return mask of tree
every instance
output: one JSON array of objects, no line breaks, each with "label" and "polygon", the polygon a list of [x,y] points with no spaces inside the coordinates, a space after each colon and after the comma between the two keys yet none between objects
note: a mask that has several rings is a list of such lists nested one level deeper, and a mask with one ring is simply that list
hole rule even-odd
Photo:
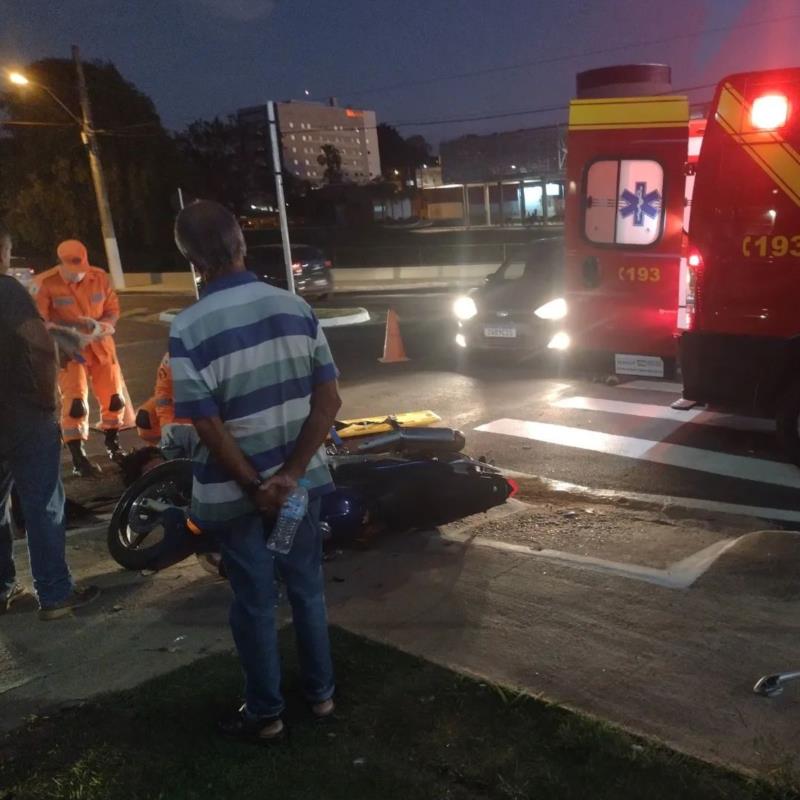
[{"label": "tree", "polygon": [[431,159],[430,146],[426,140],[421,135],[415,135],[405,139],[394,127],[381,122],[377,127],[377,134],[382,168],[385,176],[392,178],[400,177],[404,181],[414,178],[416,169]]},{"label": "tree", "polygon": [[334,145],[326,144],[321,146],[322,152],[318,157],[317,160],[320,165],[325,167],[324,178],[328,184],[339,184],[343,182],[342,171],[342,164],[341,155],[338,149]]},{"label": "tree", "polygon": [[[81,141],[79,125],[42,89],[32,85],[0,93],[0,106],[6,114],[8,137],[0,163],[0,203],[15,236],[36,253],[52,255],[60,239],[76,237],[88,243],[93,258],[101,262],[104,250],[86,150]],[[171,251],[172,212],[169,198],[177,184],[177,161],[174,143],[162,126],[152,101],[124,78],[110,61],[85,63],[84,67],[117,236],[123,255]],[[48,87],[76,116],[80,110],[74,63],[66,59],[45,59],[31,64],[25,71],[32,82]]]},{"label": "tree", "polygon": [[189,196],[215,200],[241,214],[247,205],[249,190],[241,155],[241,130],[235,115],[230,115],[223,119],[216,117],[211,120],[197,120],[176,136],[176,142],[181,158],[181,186]]}]

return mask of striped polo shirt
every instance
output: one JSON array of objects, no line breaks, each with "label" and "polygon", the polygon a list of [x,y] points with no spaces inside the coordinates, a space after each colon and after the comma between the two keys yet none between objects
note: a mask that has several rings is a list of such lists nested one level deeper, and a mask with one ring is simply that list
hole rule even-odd
[{"label": "striped polo shirt", "polygon": [[[310,410],[311,393],[316,385],[336,379],[337,371],[323,331],[308,303],[286,291],[269,286],[247,271],[220,277],[210,283],[200,301],[178,314],[171,325],[169,353],[173,376],[176,416],[193,419],[217,415],[263,478],[275,474],[290,454]],[[213,529],[254,511],[254,505],[202,444],[193,457],[192,517],[202,528]],[[322,447],[312,459],[306,474],[312,498],[334,490]]]}]

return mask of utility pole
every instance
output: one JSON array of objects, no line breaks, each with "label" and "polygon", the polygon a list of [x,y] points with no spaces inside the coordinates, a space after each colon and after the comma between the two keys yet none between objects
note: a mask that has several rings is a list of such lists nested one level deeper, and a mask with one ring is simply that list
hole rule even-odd
[{"label": "utility pole", "polygon": [[96,197],[106,255],[112,282],[115,289],[125,289],[125,282],[105,181],[93,126],[90,103],[78,46],[72,45],[72,54],[76,69],[82,116],[81,138],[87,149]]},{"label": "utility pole", "polygon": [[288,291],[295,293],[294,277],[292,267],[292,261],[284,193],[281,160],[279,148],[276,112],[276,105],[274,101],[267,101],[269,132],[272,151],[276,196],[278,206]]},{"label": "utility pole", "polygon": [[[195,296],[196,299],[199,299],[199,285],[195,266],[193,262],[189,261],[192,279],[192,283]],[[185,206],[182,188],[178,186],[177,191],[177,197],[179,209],[181,212],[185,207]]]}]

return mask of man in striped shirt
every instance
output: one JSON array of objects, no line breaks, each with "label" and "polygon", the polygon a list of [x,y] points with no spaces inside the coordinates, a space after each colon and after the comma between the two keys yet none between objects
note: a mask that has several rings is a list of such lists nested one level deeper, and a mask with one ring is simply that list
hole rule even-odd
[{"label": "man in striped shirt", "polygon": [[[279,658],[275,620],[275,566],[285,580],[294,620],[306,697],[318,718],[332,714],[334,687],[324,595],[319,507],[321,495],[334,490],[322,446],[340,405],[336,369],[320,324],[307,304],[294,295],[261,282],[245,268],[245,242],[234,215],[216,203],[201,201],[186,207],[177,218],[175,233],[179,249],[199,269],[207,287],[201,300],[176,316],[170,331],[170,360],[173,374],[176,416],[192,419],[201,442],[194,456],[194,479],[191,515],[194,523],[217,536],[234,597],[229,620],[246,678],[245,705],[220,727],[226,735],[267,740],[283,733]],[[291,551],[284,556],[266,549],[270,522],[301,477],[309,483],[309,511],[297,533]]]}]

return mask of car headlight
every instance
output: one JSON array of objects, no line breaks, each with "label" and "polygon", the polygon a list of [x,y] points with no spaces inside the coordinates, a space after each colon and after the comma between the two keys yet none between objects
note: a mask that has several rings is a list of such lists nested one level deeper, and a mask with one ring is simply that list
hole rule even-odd
[{"label": "car headlight", "polygon": [[541,306],[534,311],[535,315],[541,319],[548,320],[561,320],[567,315],[568,309],[566,301],[562,298],[557,298]]},{"label": "car headlight", "polygon": [[453,304],[453,313],[459,320],[466,321],[474,317],[477,313],[477,307],[473,299],[467,296],[461,296],[456,299]]},{"label": "car headlight", "polygon": [[553,336],[547,346],[550,350],[565,351],[571,346],[571,338],[565,331],[560,331]]}]

